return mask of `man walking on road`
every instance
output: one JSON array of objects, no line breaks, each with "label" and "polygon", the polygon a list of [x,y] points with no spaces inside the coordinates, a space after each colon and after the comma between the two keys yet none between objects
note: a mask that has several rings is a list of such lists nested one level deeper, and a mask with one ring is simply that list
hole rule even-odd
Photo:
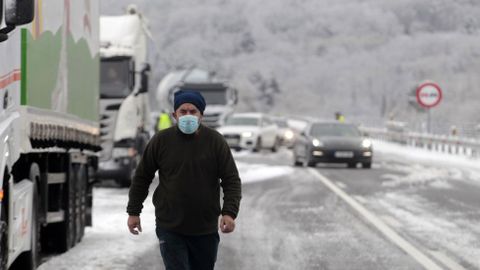
[{"label": "man walking on road", "polygon": [[[174,97],[174,116],[178,124],[160,131],[148,143],[129,190],[129,200],[127,208],[128,218],[128,227],[131,233],[136,235],[141,231],[140,214],[151,182],[158,170],[159,184],[153,195],[156,219],[156,232],[160,242],[160,251],[167,270],[203,270],[214,269],[218,248],[219,240],[218,227],[224,233],[233,232],[241,198],[241,183],[236,166],[229,147],[220,133],[200,123],[206,106],[205,100],[200,93],[193,91],[178,91]],[[220,186],[223,192],[223,208],[220,207]]]}]

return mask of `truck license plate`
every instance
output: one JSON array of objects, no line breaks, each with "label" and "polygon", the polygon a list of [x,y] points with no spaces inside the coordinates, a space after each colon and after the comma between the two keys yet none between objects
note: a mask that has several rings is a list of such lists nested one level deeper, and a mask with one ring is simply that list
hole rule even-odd
[{"label": "truck license plate", "polygon": [[352,151],[336,151],[334,155],[335,155],[336,158],[352,158],[354,155]]}]

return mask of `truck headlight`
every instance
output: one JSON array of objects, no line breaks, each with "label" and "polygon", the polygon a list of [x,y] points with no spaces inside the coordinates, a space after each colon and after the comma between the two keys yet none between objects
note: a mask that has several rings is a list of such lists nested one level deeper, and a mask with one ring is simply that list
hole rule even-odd
[{"label": "truck headlight", "polygon": [[286,132],[285,130],[284,136],[286,140],[292,140],[294,136],[294,135],[293,131],[289,130],[287,130]]},{"label": "truck headlight", "polygon": [[253,132],[242,132],[241,136],[247,138],[252,137],[253,136]]},{"label": "truck headlight", "polygon": [[368,139],[364,139],[362,142],[362,146],[365,148],[370,148],[372,145],[372,141]]}]

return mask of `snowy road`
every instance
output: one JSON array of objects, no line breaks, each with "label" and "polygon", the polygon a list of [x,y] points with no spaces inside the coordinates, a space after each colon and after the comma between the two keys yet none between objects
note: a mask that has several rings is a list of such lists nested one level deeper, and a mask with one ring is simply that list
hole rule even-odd
[{"label": "snowy road", "polygon": [[[217,269],[424,269],[419,260],[399,247],[398,243],[391,240],[361,214],[323,184],[315,174],[319,173],[356,202],[364,207],[440,269],[480,269],[480,229],[476,225],[480,219],[480,166],[470,160],[430,154],[410,149],[398,148],[377,141],[374,163],[372,170],[358,169],[354,170],[339,166],[319,166],[312,169],[292,167],[290,152],[283,150],[274,154],[265,152],[257,154],[235,153],[243,182],[243,199],[235,233],[221,236],[221,241]],[[128,190],[105,186],[94,189],[94,228],[88,228],[84,240],[66,254],[50,258],[38,269],[163,269],[154,232],[153,208],[149,196],[142,218],[144,232],[138,238],[127,233],[125,207]]]}]

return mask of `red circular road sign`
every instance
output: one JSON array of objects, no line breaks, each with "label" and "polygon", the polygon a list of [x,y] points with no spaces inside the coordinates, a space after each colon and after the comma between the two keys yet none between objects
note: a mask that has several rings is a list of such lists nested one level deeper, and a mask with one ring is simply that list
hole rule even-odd
[{"label": "red circular road sign", "polygon": [[417,88],[416,93],[417,102],[423,107],[426,108],[430,108],[434,107],[439,104],[442,98],[442,91],[440,87],[436,84],[431,82],[427,82],[422,84]]}]

